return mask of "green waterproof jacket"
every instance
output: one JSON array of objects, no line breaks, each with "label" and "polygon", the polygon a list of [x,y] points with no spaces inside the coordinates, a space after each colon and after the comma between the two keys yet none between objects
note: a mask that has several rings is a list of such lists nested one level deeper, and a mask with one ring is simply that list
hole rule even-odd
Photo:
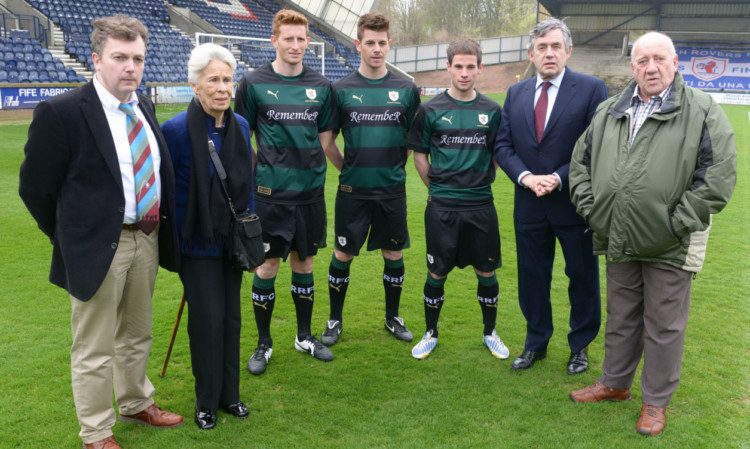
[{"label": "green waterproof jacket", "polygon": [[572,156],[569,179],[572,202],[593,231],[594,253],[606,255],[607,264],[632,261],[661,262],[692,272],[699,272],[703,264],[712,215],[722,210],[731,197],[736,181],[736,148],[733,130],[723,110],[708,94],[684,85],[681,75],[677,73],[671,90],[661,107],[646,119],[629,149],[628,143],[633,111],[631,100],[636,84],[633,80],[620,95],[610,98],[600,105],[589,127],[577,142]]}]

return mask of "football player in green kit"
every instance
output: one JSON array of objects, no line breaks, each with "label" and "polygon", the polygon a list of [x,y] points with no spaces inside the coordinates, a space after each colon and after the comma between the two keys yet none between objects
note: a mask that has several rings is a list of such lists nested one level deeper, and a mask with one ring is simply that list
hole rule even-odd
[{"label": "football player in green kit", "polygon": [[325,345],[334,345],[342,332],[343,308],[349,282],[351,264],[367,239],[367,251],[380,250],[383,256],[383,282],[385,293],[385,329],[402,341],[410,341],[414,338],[399,315],[399,306],[404,276],[403,249],[410,247],[407,226],[405,180],[405,165],[408,155],[406,144],[407,132],[416,109],[420,102],[419,92],[414,83],[388,70],[386,63],[386,57],[391,44],[388,19],[380,13],[372,12],[362,16],[358,22],[356,45],[361,57],[360,68],[333,84],[337,121],[334,133],[340,132],[344,139],[344,152],[343,156],[333,139],[329,153],[333,164],[341,171],[335,209],[335,231],[334,252],[329,269],[330,315],[321,339]]},{"label": "football player in green kit", "polygon": [[451,43],[447,50],[447,66],[451,79],[450,88],[419,107],[409,132],[408,147],[415,151],[414,158],[416,169],[429,191],[427,206],[425,210],[425,228],[428,274],[423,293],[426,327],[425,335],[412,351],[413,358],[426,359],[438,343],[437,323],[445,297],[444,285],[451,270],[455,267],[472,266],[478,279],[477,295],[483,318],[483,341],[493,356],[504,360],[510,354],[495,330],[499,287],[495,271],[500,265],[500,243],[498,223],[491,187],[496,169],[493,160],[494,141],[501,117],[501,107],[494,101],[474,90],[476,76],[482,71],[481,48],[473,39],[461,39]]},{"label": "football player in green kit", "polygon": [[246,117],[255,136],[257,153],[256,197],[256,212],[262,220],[266,262],[256,270],[252,288],[253,305],[259,337],[258,345],[247,366],[251,374],[260,374],[265,371],[272,352],[270,324],[275,301],[275,279],[282,259],[288,259],[292,270],[291,289],[297,317],[296,349],[324,361],[333,360],[333,354],[311,332],[310,327],[314,298],[313,259],[319,248],[325,247],[326,231],[326,212],[323,192],[326,169],[325,150],[329,148],[333,125],[333,101],[330,81],[304,65],[302,61],[309,42],[307,18],[295,11],[281,9],[273,18],[271,42],[277,50],[275,60],[245,75],[241,81],[236,94],[236,111]]}]

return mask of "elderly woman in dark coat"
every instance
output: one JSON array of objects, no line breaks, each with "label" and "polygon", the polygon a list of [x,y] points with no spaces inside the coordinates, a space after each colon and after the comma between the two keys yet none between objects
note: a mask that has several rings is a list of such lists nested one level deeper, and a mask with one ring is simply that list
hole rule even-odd
[{"label": "elderly woman in dark coat", "polygon": [[188,63],[188,78],[195,95],[187,110],[164,123],[162,129],[172,158],[176,179],[177,225],[181,249],[182,266],[180,275],[189,309],[188,330],[196,397],[195,422],[200,429],[212,429],[216,426],[218,408],[240,419],[247,417],[250,413],[239,397],[239,356],[241,317],[240,292],[243,272],[232,266],[227,257],[225,244],[229,234],[231,213],[209,154],[209,139],[213,144],[226,171],[228,192],[238,212],[253,206],[253,155],[248,122],[231,110],[230,105],[236,60],[228,50],[215,44],[203,44],[194,49]]}]

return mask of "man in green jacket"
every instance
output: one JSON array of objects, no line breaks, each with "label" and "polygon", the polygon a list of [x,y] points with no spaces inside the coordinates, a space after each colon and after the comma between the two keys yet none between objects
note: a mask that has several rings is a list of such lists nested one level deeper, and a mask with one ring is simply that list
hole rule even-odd
[{"label": "man in green jacket", "polygon": [[634,42],[631,63],[635,78],[621,94],[602,103],[587,130],[577,142],[570,168],[571,200],[593,231],[594,253],[607,255],[607,317],[603,374],[594,384],[569,395],[576,402],[622,401],[631,399],[630,389],[641,355],[644,359],[641,384],[643,405],[636,430],[643,435],[657,435],[664,429],[666,407],[678,385],[690,299],[691,278],[702,268],[712,215],[721,211],[729,200],[736,182],[736,149],[733,130],[725,114],[708,94],[684,85],[682,77],[677,71],[677,56],[671,38],[653,31]]}]

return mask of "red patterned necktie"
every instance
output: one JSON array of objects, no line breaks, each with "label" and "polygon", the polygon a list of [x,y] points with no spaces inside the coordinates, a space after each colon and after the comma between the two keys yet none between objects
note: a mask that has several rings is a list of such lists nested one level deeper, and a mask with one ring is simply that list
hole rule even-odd
[{"label": "red patterned necktie", "polygon": [[541,142],[544,131],[547,112],[548,104],[548,89],[551,85],[552,82],[546,81],[542,83],[542,90],[537,102],[534,113],[536,135],[538,143]]},{"label": "red patterned necktie", "polygon": [[135,179],[136,207],[136,224],[147,236],[156,228],[159,218],[158,212],[159,208],[153,160],[146,130],[142,122],[138,117],[130,104],[120,104],[118,108],[127,114],[126,126],[132,156]]}]

